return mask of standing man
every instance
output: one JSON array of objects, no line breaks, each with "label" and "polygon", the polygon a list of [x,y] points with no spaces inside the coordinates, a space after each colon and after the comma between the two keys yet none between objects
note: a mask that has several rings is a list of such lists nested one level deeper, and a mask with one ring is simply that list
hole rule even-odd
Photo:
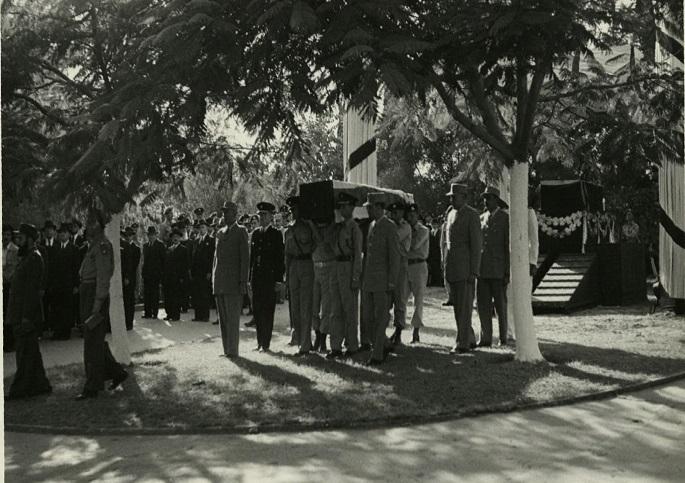
[{"label": "standing man", "polygon": [[406,326],[406,311],[408,296],[408,284],[407,280],[408,266],[408,253],[411,246],[412,229],[404,218],[406,207],[403,202],[393,202],[388,207],[391,221],[395,224],[398,233],[400,256],[400,267],[393,294],[392,295],[392,304],[394,308],[394,323],[395,329],[392,339],[393,344],[401,344],[401,332]]},{"label": "standing man", "polygon": [[80,256],[78,250],[70,240],[70,233],[67,225],[63,223],[59,226],[57,244],[53,251],[52,262],[53,277],[51,289],[54,302],[54,329],[53,340],[69,340],[73,326],[74,312],[79,309],[73,305],[73,296],[78,293],[79,279]]},{"label": "standing man", "polygon": [[419,208],[417,204],[410,204],[407,209],[407,219],[408,223],[411,228],[411,244],[408,254],[408,291],[414,296],[414,312],[411,320],[411,324],[413,328],[412,343],[420,342],[419,330],[424,326],[423,319],[424,292],[428,282],[428,263],[430,236],[429,228],[423,225],[419,220]]},{"label": "standing man", "polygon": [[506,287],[510,281],[509,222],[509,215],[499,206],[507,204],[500,198],[500,191],[493,187],[487,187],[482,195],[487,211],[482,217],[483,243],[481,257],[480,272],[477,284],[477,304],[482,333],[478,347],[490,347],[492,343],[492,323],[493,303],[498,317],[500,345],[507,345],[507,312]]},{"label": "standing man", "polygon": [[147,231],[148,241],[144,246],[143,253],[143,266],[142,271],[144,299],[144,313],[143,318],[157,319],[158,315],[161,282],[164,269],[166,254],[166,249],[163,243],[157,239],[157,230],[154,226],[150,226]]},{"label": "standing man", "polygon": [[44,272],[45,290],[43,298],[44,314],[44,330],[54,331],[56,314],[58,302],[56,287],[56,273],[52,266],[53,261],[58,244],[56,237],[56,226],[52,221],[48,220],[44,224],[43,232],[44,237],[41,243],[43,249],[41,253],[44,255],[43,261],[45,269]]},{"label": "standing man", "polygon": [[6,321],[13,331],[16,344],[16,361],[17,369],[6,399],[11,400],[35,396],[52,392],[51,386],[46,376],[38,342],[42,320],[41,296],[44,265],[40,254],[36,247],[36,241],[38,237],[38,231],[33,225],[21,224],[17,238],[20,259],[12,278],[12,285],[8,309],[8,316]]},{"label": "standing man", "polygon": [[186,283],[190,276],[190,259],[187,248],[181,242],[183,234],[179,229],[173,229],[171,236],[171,244],[168,249],[166,254],[164,268],[164,280],[163,284],[165,309],[167,316],[164,320],[171,321],[179,321],[181,316],[181,305],[183,301],[184,289]]},{"label": "standing man", "polygon": [[362,320],[362,343],[372,343],[373,347],[371,356],[366,365],[376,365],[383,362],[388,352],[393,349],[387,345],[385,331],[389,321],[389,314],[390,298],[395,288],[400,268],[400,255],[398,231],[396,225],[385,216],[385,199],[383,193],[368,193],[365,205],[372,220],[367,237],[367,247],[362,286],[363,307]]},{"label": "standing man", "polygon": [[[105,221],[102,213],[92,210],[88,217],[86,232],[89,239],[89,248],[80,267],[81,284],[79,289],[81,321],[84,325],[84,359],[86,380],[82,393],[75,399],[80,400],[97,397],[99,391],[103,390],[105,380],[112,380],[109,390],[117,388],[129,375],[114,358],[105,339],[105,334],[109,316],[109,296],[110,282],[114,269],[113,251],[111,243],[104,235]],[[99,316],[103,319],[90,328],[85,322],[92,316]]]},{"label": "standing man", "polygon": [[141,251],[134,239],[135,235],[135,230],[131,227],[127,227],[124,231],[121,246],[122,279],[123,289],[123,295],[126,329],[132,331],[135,312],[135,299],[137,280],[137,273],[141,255]]},{"label": "standing man", "polygon": [[249,257],[248,234],[246,228],[236,223],[238,209],[235,203],[228,201],[223,204],[224,226],[216,231],[216,247],[213,258],[212,277],[212,283],[218,315],[221,333],[224,355],[230,358],[239,356],[239,326],[243,295],[247,293],[249,265]]},{"label": "standing man", "polygon": [[11,281],[15,271],[19,263],[19,255],[18,257],[19,248],[12,240],[15,231],[11,225],[3,225],[2,240],[3,276],[3,323],[4,327],[3,336],[4,334],[3,346],[4,352],[10,352],[14,350],[14,344],[13,331],[12,327],[9,323],[8,312],[8,306],[11,289]]},{"label": "standing man", "polygon": [[450,353],[465,353],[475,347],[475,337],[471,323],[476,279],[479,275],[482,240],[480,221],[478,212],[467,204],[467,185],[453,182],[447,195],[450,199],[452,209],[447,216],[445,238],[445,275],[450,287],[451,301],[453,305],[457,328],[457,343]]},{"label": "standing man", "polygon": [[292,339],[298,346],[298,351],[295,355],[305,355],[310,352],[312,345],[311,339],[312,321],[312,296],[314,281],[314,270],[312,256],[315,246],[315,238],[311,224],[305,221],[300,217],[299,202],[299,196],[291,196],[287,200],[294,221],[285,230],[285,265],[289,299],[290,313],[293,332]]},{"label": "standing man", "polygon": [[259,216],[260,226],[252,235],[250,254],[250,281],[253,293],[254,315],[257,331],[258,345],[256,349],[262,352],[269,352],[273,328],[275,308],[278,294],[283,290],[284,262],[284,245],[281,232],[271,225],[275,206],[268,202],[259,202],[257,206]]},{"label": "standing man", "polygon": [[352,216],[357,199],[353,196],[341,191],[337,200],[337,208],[344,221],[336,224],[335,239],[332,244],[336,256],[331,287],[332,294],[333,312],[331,332],[331,351],[326,357],[330,359],[342,357],[342,342],[344,338],[347,350],[344,356],[348,357],[355,353],[359,350],[359,340],[358,336],[359,322],[359,309],[358,296],[361,283],[363,234]]},{"label": "standing man", "polygon": [[212,292],[212,275],[215,253],[215,239],[208,234],[208,228],[206,220],[201,219],[197,221],[198,225],[198,235],[194,242],[194,246],[192,254],[191,270],[192,282],[192,303],[195,313],[194,321],[203,322],[208,322],[210,317],[210,303]]}]

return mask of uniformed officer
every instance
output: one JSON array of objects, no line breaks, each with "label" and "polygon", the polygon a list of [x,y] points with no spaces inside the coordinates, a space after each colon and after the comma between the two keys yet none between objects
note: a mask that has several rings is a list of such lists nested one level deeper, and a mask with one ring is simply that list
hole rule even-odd
[{"label": "uniformed officer", "polygon": [[267,202],[261,202],[257,204],[259,214],[260,227],[252,233],[250,256],[250,281],[253,293],[254,315],[257,331],[258,345],[256,349],[262,352],[268,352],[270,348],[277,295],[282,291],[284,271],[284,244],[281,232],[271,225],[275,208],[274,204]]},{"label": "uniformed officer", "polygon": [[316,247],[313,253],[314,275],[313,302],[312,318],[316,336],[314,345],[314,349],[321,353],[326,353],[327,349],[326,340],[331,328],[333,314],[332,291],[331,287],[335,271],[335,255],[331,243],[334,237],[335,221],[326,225],[314,227],[314,232]]},{"label": "uniformed officer", "polygon": [[[358,336],[359,322],[359,308],[358,297],[361,284],[363,234],[352,216],[357,199],[348,193],[342,192],[338,194],[337,205],[338,210],[343,219],[335,228],[335,238],[331,244],[335,254],[336,259],[333,270],[334,274],[331,285],[333,312],[331,331],[331,351],[326,357],[330,359],[351,355],[359,351],[359,340]],[[347,349],[346,353],[342,354],[342,344],[343,338]]]},{"label": "uniformed officer", "polygon": [[110,282],[114,269],[114,260],[111,242],[104,235],[105,219],[101,212],[93,210],[89,213],[86,232],[89,239],[89,248],[80,267],[80,302],[81,322],[83,323],[92,315],[100,313],[104,320],[93,327],[84,326],[84,356],[86,380],[82,393],[78,396],[77,400],[97,397],[98,392],[104,389],[104,381],[111,380],[110,390],[116,389],[129,375],[124,369],[114,358],[105,339],[106,326],[109,319],[109,296]]},{"label": "uniformed officer", "polygon": [[291,321],[292,325],[292,340],[298,345],[299,349],[296,355],[308,354],[312,346],[311,338],[312,322],[312,295],[314,280],[314,270],[312,256],[315,246],[314,236],[312,225],[301,218],[299,207],[299,197],[292,196],[286,199],[292,214],[293,222],[288,225],[285,232],[285,257]]},{"label": "uniformed officer", "polygon": [[177,228],[172,231],[171,238],[171,244],[166,253],[164,268],[164,280],[163,284],[165,309],[167,316],[164,320],[171,321],[179,321],[182,309],[182,305],[184,294],[184,290],[190,277],[190,256],[186,247],[181,242],[183,233]]},{"label": "uniformed officer", "polygon": [[42,257],[36,247],[39,231],[32,225],[22,224],[16,237],[18,248],[19,260],[13,275],[5,329],[13,330],[16,346],[16,361],[17,369],[6,398],[8,400],[24,398],[52,392],[52,388],[46,376],[40,351],[38,338],[41,330],[43,314],[41,307],[41,297],[44,266]]},{"label": "uniformed officer", "polygon": [[411,238],[412,232],[411,228],[404,218],[406,206],[403,202],[393,202],[388,207],[388,211],[390,216],[390,220],[395,224],[398,234],[400,255],[400,263],[398,276],[392,297],[392,304],[394,308],[394,323],[395,329],[392,339],[393,343],[397,344],[401,343],[401,332],[406,326],[406,311],[408,296],[408,284],[407,280],[408,266],[408,254],[411,244]]},{"label": "uniformed officer", "polygon": [[191,268],[192,284],[192,302],[195,313],[194,321],[208,322],[210,315],[210,299],[212,291],[211,285],[212,269],[215,247],[215,239],[208,234],[208,228],[206,220],[201,219],[197,221],[198,225],[198,234],[193,244]]},{"label": "uniformed officer", "polygon": [[126,330],[132,330],[135,312],[135,296],[136,292],[138,267],[141,257],[141,251],[134,239],[135,235],[135,230],[131,227],[127,227],[124,231],[121,246],[121,254],[122,274],[123,294]]},{"label": "uniformed officer", "polygon": [[366,365],[373,365],[383,363],[388,352],[393,349],[387,342],[385,331],[389,321],[390,296],[394,291],[400,268],[400,259],[398,231],[396,225],[385,216],[385,195],[381,193],[368,193],[365,205],[372,220],[367,237],[367,246],[362,285],[363,308],[362,317],[362,342],[371,342],[373,345],[372,354]]},{"label": "uniformed officer", "polygon": [[419,220],[419,208],[417,204],[410,204],[407,209],[407,219],[408,223],[411,228],[411,245],[408,254],[408,293],[412,294],[414,298],[414,312],[412,316],[411,323],[413,330],[412,343],[420,342],[419,330],[424,326],[423,318],[424,293],[428,280],[428,266],[427,261],[429,253],[429,245],[430,233],[429,228],[423,225]]}]

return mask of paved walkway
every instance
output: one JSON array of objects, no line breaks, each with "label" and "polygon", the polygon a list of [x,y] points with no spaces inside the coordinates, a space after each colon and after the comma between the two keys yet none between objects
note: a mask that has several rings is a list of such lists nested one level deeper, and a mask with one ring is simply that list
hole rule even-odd
[{"label": "paved walkway", "polygon": [[5,433],[6,479],[11,482],[62,481],[241,481],[305,482],[416,481],[557,481],[682,481],[685,466],[685,380],[673,385],[623,396],[609,400],[564,407],[487,416],[444,423],[388,429],[253,435],[218,435],[163,437],[80,437]]}]

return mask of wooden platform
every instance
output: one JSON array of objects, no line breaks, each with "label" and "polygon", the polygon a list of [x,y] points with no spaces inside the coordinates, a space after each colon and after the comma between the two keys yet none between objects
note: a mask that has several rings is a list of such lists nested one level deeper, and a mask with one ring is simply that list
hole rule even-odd
[{"label": "wooden platform", "polygon": [[582,255],[554,254],[539,262],[540,272],[535,278],[540,280],[533,293],[532,301],[534,312],[550,312],[554,311],[567,312],[595,305],[600,302],[599,281],[599,269],[596,255]]}]

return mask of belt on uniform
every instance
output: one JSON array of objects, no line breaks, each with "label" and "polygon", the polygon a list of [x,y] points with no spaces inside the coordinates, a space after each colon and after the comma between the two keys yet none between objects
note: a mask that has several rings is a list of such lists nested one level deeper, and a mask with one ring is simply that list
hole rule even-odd
[{"label": "belt on uniform", "polygon": [[350,255],[346,256],[337,256],[336,259],[337,262],[349,262],[353,261],[353,257]]},{"label": "belt on uniform", "polygon": [[417,259],[409,259],[408,262],[409,265],[413,265],[414,264],[426,262],[426,260],[424,259],[419,258]]},{"label": "belt on uniform", "polygon": [[317,267],[324,267],[330,265],[333,260],[327,260],[325,261],[315,261],[314,264]]},{"label": "belt on uniform", "polygon": [[312,255],[310,254],[304,254],[306,255],[302,255],[294,256],[293,258],[294,260],[303,261],[312,260]]}]

